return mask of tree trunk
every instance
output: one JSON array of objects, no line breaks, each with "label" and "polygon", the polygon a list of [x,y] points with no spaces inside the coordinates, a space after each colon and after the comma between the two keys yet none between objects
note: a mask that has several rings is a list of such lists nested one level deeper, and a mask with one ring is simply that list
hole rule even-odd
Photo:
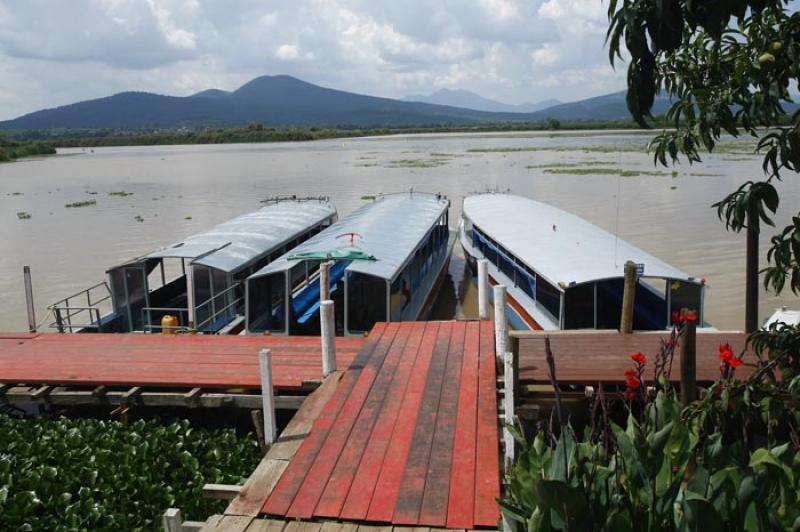
[{"label": "tree trunk", "polygon": [[755,331],[758,327],[758,302],[759,296],[758,292],[759,284],[759,232],[756,225],[758,214],[751,209],[748,216],[746,260],[746,275],[745,332],[749,334]]}]

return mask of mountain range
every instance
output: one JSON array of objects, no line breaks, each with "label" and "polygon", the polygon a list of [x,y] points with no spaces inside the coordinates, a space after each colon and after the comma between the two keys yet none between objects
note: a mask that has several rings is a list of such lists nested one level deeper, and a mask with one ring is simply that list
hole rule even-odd
[{"label": "mountain range", "polygon": [[[364,95],[319,86],[285,75],[260,76],[234,91],[210,89],[188,96],[181,97],[142,92],[123,92],[111,96],[33,112],[14,119],[0,122],[0,131],[60,128],[77,129],[157,129],[243,126],[254,122],[273,126],[368,127],[456,126],[508,122],[539,122],[551,118],[574,121],[629,119],[624,91],[570,103],[562,103],[535,111],[513,112],[508,108],[522,108],[487,100],[471,93],[455,91],[457,97],[446,100],[448,104],[401,100]],[[668,101],[662,98],[655,103],[654,114],[661,114],[667,109]],[[478,106],[482,109],[472,109],[467,106]],[[443,102],[441,93],[436,99]],[[487,110],[493,104],[494,111]]]},{"label": "mountain range", "polygon": [[413,95],[405,96],[402,100],[458,107],[489,112],[532,113],[563,103],[556,99],[549,99],[534,103],[528,102],[516,105],[504,103],[489,99],[470,91],[462,89],[441,89],[429,95]]}]

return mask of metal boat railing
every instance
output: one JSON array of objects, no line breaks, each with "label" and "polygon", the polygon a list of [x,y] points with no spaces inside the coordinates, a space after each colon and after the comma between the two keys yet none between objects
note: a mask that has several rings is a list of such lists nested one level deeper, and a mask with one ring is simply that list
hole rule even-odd
[{"label": "metal boat railing", "polygon": [[[144,331],[148,333],[161,332],[172,330],[179,332],[187,332],[191,330],[188,325],[189,319],[188,308],[183,308],[144,307],[141,311]],[[230,302],[226,302],[226,298],[242,285],[238,283],[213,296],[195,307],[195,316],[202,315],[207,315],[208,317],[195,324],[194,330],[202,330],[207,326],[214,323],[220,316],[224,316],[230,309],[235,308],[243,303],[243,296],[230,298]],[[170,326],[159,323],[153,323],[152,313],[178,314],[179,325]]]},{"label": "metal boat railing", "polygon": [[[99,333],[102,329],[102,315],[104,311],[101,305],[106,302],[111,300],[111,291],[107,283],[103,281],[54,303],[49,308],[53,314],[55,321],[49,324],[49,328],[54,328],[61,332],[73,332],[77,329],[81,329],[89,327],[96,327]],[[85,323],[80,322],[76,323],[75,320],[79,315],[82,319],[88,315],[89,322]],[[99,297],[96,292],[100,292]]]}]

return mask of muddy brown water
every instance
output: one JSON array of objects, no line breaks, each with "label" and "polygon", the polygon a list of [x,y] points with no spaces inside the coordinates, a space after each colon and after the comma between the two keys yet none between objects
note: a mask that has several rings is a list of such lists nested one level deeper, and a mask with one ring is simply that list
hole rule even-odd
[{"label": "muddy brown water", "polygon": [[[743,328],[745,236],[727,232],[710,206],[747,179],[760,179],[760,159],[743,147],[708,156],[703,163],[655,170],[651,157],[639,149],[647,143],[648,136],[626,133],[595,132],[575,134],[468,134],[418,135],[292,143],[206,146],[132,147],[62,150],[57,156],[0,165],[0,330],[24,330],[27,325],[22,277],[23,265],[32,266],[37,318],[44,321],[48,304],[103,279],[107,268],[259,207],[259,199],[276,194],[331,195],[342,215],[363,204],[362,196],[410,189],[445,193],[452,199],[451,224],[455,227],[464,194],[494,186],[549,203],[576,214],[612,232],[689,273],[708,280],[707,319],[720,329]],[[457,248],[436,312],[437,318],[474,316],[474,293],[465,278],[464,263]],[[800,208],[800,180],[790,175],[780,186],[782,223]],[[764,294],[761,303],[761,320],[781,305],[800,308],[800,300],[788,291],[779,298]],[[589,167],[643,172],[661,171],[663,175],[580,175]],[[94,199],[96,205],[65,209],[65,204]],[[766,252],[770,231],[764,231],[761,250]],[[30,213],[31,219],[18,219],[17,212]],[[108,193],[123,191],[132,195],[116,196]]]}]

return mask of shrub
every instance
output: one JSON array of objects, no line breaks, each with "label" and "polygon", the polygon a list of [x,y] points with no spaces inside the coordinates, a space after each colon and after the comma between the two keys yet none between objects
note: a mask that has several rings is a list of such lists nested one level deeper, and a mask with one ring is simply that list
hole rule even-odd
[{"label": "shrub", "polygon": [[129,425],[116,422],[85,419],[16,419],[0,414],[0,530],[153,530],[158,528],[162,514],[169,507],[181,507],[184,518],[201,520],[224,509],[224,503],[202,498],[203,483],[241,483],[257,464],[261,456],[254,438],[240,437],[232,430],[194,430],[186,420],[164,425],[154,421],[137,421]]}]

